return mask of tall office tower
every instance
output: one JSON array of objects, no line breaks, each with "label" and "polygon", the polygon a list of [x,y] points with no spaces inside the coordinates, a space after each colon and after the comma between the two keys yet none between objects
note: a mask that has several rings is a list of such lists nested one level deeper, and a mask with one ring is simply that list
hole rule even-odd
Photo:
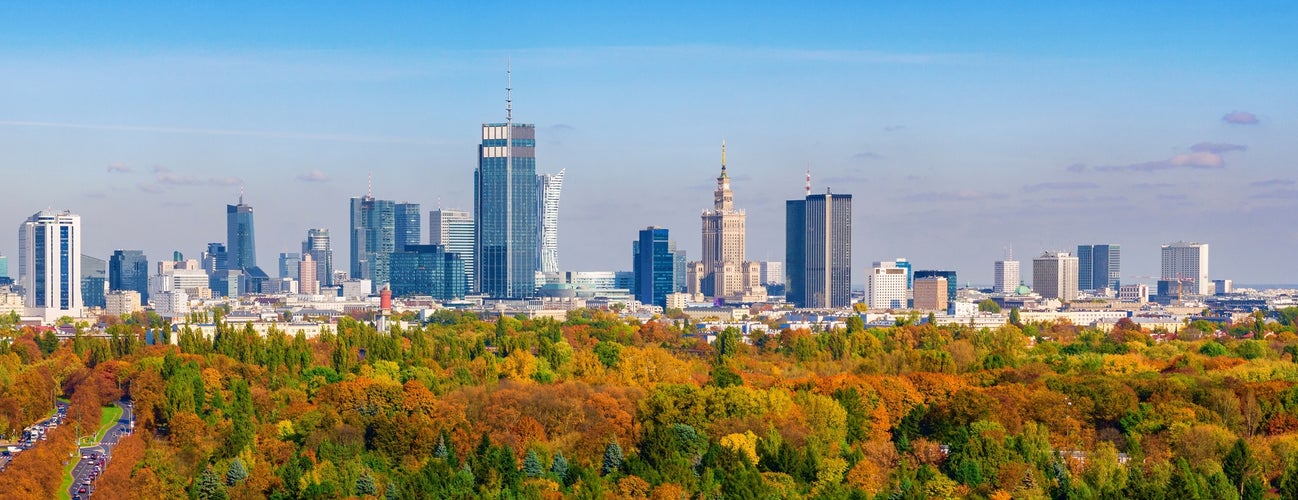
[{"label": "tall office tower", "polygon": [[393,253],[391,265],[391,291],[394,296],[425,295],[437,300],[449,300],[465,296],[463,262],[458,254],[445,252],[445,247],[438,245],[409,245],[402,251]]},{"label": "tall office tower", "polygon": [[1014,293],[1020,282],[1020,262],[1015,260],[1004,260],[994,262],[994,283],[993,292],[998,293]]},{"label": "tall office tower", "polygon": [[912,265],[906,258],[897,258],[895,261],[895,266],[899,268],[905,269],[907,276],[907,286],[908,290],[913,288],[914,272]]},{"label": "tall office tower", "polygon": [[940,270],[919,270],[911,273],[913,279],[937,277],[944,277],[947,281],[948,292],[947,294],[949,302],[953,302],[957,295],[958,283],[956,271]]},{"label": "tall office tower", "polygon": [[394,208],[394,228],[395,234],[394,251],[403,251],[406,245],[421,245],[422,239],[421,206],[417,203],[395,203]]},{"label": "tall office tower", "polygon": [[557,276],[559,272],[558,257],[558,219],[560,195],[566,169],[562,169],[556,174],[538,174],[537,179],[538,201],[538,211],[540,215],[538,267],[539,272],[545,275]]},{"label": "tall office tower", "polygon": [[306,237],[302,245],[302,255],[310,254],[317,267],[317,279],[325,286],[333,286],[334,282],[333,256],[329,229],[308,229]]},{"label": "tall office tower", "polygon": [[[1178,290],[1185,295],[1211,295],[1215,289],[1209,278],[1209,245],[1205,243],[1197,243],[1178,241],[1161,246],[1161,273],[1160,288],[1168,287],[1168,291],[1160,290],[1158,295],[1174,295]],[[1171,283],[1170,288],[1163,282]]]},{"label": "tall office tower", "polygon": [[0,254],[0,278],[9,277],[8,268],[8,257],[4,255]]},{"label": "tall office tower", "polygon": [[446,252],[459,254],[464,266],[466,278],[465,282],[466,292],[475,292],[474,241],[475,236],[474,225],[474,218],[468,211],[445,209],[441,209],[430,212],[430,244],[444,246]]},{"label": "tall office tower", "polygon": [[846,307],[850,305],[851,243],[851,217],[852,195],[833,194],[828,191],[824,194],[807,194],[803,200],[786,200],[786,260],[789,278],[786,289],[786,299],[799,307],[822,308]]},{"label": "tall office tower", "polygon": [[210,275],[214,275],[219,272],[228,270],[228,253],[226,247],[223,243],[215,242],[210,242],[207,246],[207,250],[202,253],[201,258],[201,263],[204,270]]},{"label": "tall office tower", "polygon": [[140,250],[119,250],[114,251],[109,260],[109,290],[114,291],[134,291],[139,292],[141,305],[148,303],[149,291],[149,277],[150,271],[147,258]]},{"label": "tall office tower", "polygon": [[760,271],[760,279],[763,284],[783,285],[785,281],[783,261],[759,261]]},{"label": "tall office tower", "polygon": [[744,294],[750,284],[745,282],[742,270],[745,257],[746,211],[735,209],[725,158],[725,145],[723,141],[721,156],[721,169],[714,195],[714,209],[704,211],[702,215],[702,251],[701,260],[703,267],[702,289],[705,294],[714,297],[726,297]]},{"label": "tall office tower", "polygon": [[914,279],[913,296],[914,300],[913,309],[925,311],[948,311],[948,285],[945,277],[935,276]]},{"label": "tall office tower", "polygon": [[81,263],[80,216],[67,211],[56,212],[45,210],[32,215],[19,228],[19,279],[24,291],[24,299],[29,315],[40,316],[47,322],[51,322],[62,316],[80,317],[83,305],[80,285]]},{"label": "tall office tower", "polygon": [[280,252],[278,258],[279,278],[290,278],[296,280],[300,279],[298,265],[303,259],[304,254],[289,252]]},{"label": "tall office tower", "polygon": [[1052,298],[1067,302],[1075,300],[1078,294],[1078,258],[1062,251],[1048,251],[1033,260],[1033,290],[1045,298]]},{"label": "tall office tower", "polygon": [[905,269],[897,267],[895,262],[874,262],[873,266],[866,276],[866,288],[865,292],[867,305],[871,309],[905,309],[908,305]]},{"label": "tall office tower", "polygon": [[297,271],[299,286],[299,293],[306,295],[314,295],[319,294],[320,287],[317,276],[318,264],[313,258],[310,253],[305,253],[297,263]]},{"label": "tall office tower", "polygon": [[1117,290],[1120,285],[1120,245],[1114,244],[1099,244],[1095,245],[1081,245],[1077,246],[1078,270],[1078,286],[1080,290],[1100,290],[1106,288]]},{"label": "tall office tower", "polygon": [[350,199],[351,213],[350,217],[351,233],[351,259],[350,274],[352,279],[371,279],[372,292],[380,290],[387,284],[390,258],[396,247],[395,224],[395,203],[390,200],[376,200],[369,193],[364,197]]},{"label": "tall office tower", "polygon": [[536,182],[536,137],[534,124],[513,124],[511,88],[507,82],[505,123],[482,124],[482,141],[478,150],[478,165],[474,175],[475,259],[476,285],[481,293],[498,298],[524,298],[534,295],[536,282],[539,223]]},{"label": "tall office tower", "polygon": [[86,255],[81,255],[81,277],[80,282],[83,305],[88,308],[93,307],[106,308],[106,292],[108,288],[108,266],[105,260]]},{"label": "tall office tower", "polygon": [[227,270],[243,270],[257,267],[256,258],[253,208],[243,203],[243,197],[241,192],[238,205],[227,205]]},{"label": "tall office tower", "polygon": [[670,241],[670,246],[669,250],[673,255],[673,283],[673,290],[676,292],[685,292],[687,289],[687,255],[685,249],[678,249],[675,241]]},{"label": "tall office tower", "polygon": [[675,291],[676,281],[676,254],[670,250],[674,245],[669,241],[669,229],[651,226],[639,232],[639,236],[633,245],[635,250],[634,254],[633,269],[634,276],[633,293],[641,303],[665,307],[666,296]]}]

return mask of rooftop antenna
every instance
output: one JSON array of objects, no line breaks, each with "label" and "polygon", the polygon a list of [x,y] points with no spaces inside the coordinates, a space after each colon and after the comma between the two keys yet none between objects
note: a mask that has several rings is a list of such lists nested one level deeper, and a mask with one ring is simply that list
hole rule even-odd
[{"label": "rooftop antenna", "polygon": [[244,186],[241,182],[239,190],[239,205],[243,205],[244,190]]},{"label": "rooftop antenna", "polygon": [[806,170],[806,177],[805,192],[806,196],[811,196],[811,177],[809,165]]},{"label": "rooftop antenna", "polygon": [[367,193],[366,198],[372,198],[372,172],[367,173]]},{"label": "rooftop antenna", "polygon": [[507,125],[512,123],[512,71],[510,58],[507,56],[507,75],[506,98]]}]

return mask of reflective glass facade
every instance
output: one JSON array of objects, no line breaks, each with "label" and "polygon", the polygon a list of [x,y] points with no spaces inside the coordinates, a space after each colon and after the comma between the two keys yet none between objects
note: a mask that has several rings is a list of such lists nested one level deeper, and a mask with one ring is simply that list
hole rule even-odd
[{"label": "reflective glass facade", "polygon": [[121,290],[132,290],[140,293],[142,304],[147,304],[148,296],[148,288],[149,268],[147,258],[141,250],[116,250],[109,259],[108,268],[108,277],[109,289],[114,291]]},{"label": "reflective glass facade", "polygon": [[479,164],[474,176],[475,224],[475,266],[478,291],[496,298],[526,298],[534,295],[537,266],[539,225],[536,182],[535,127],[530,124],[484,124],[482,128],[482,143],[479,147]]},{"label": "reflective glass facade", "polygon": [[407,245],[404,251],[393,253],[390,258],[390,285],[393,296],[397,297],[413,295],[429,296],[439,300],[447,300],[464,297],[466,290],[466,284],[463,261],[458,254],[446,252],[444,247],[439,245]]},{"label": "reflective glass facade", "polygon": [[389,258],[396,248],[395,202],[388,200],[377,200],[369,196],[361,198],[351,198],[351,263],[350,276],[354,279],[370,279],[374,286],[373,290],[379,290],[389,283]]}]

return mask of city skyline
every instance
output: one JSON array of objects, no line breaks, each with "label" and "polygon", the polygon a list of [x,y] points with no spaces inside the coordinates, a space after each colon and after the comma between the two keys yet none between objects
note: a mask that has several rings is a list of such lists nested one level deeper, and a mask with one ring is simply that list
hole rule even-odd
[{"label": "city skyline", "polygon": [[[482,35],[427,34],[389,12],[361,20],[359,35],[331,42],[343,15],[323,6],[321,24],[272,33],[292,12],[259,13],[245,31],[195,30],[184,6],[163,9],[180,20],[156,31],[107,10],[100,16],[115,28],[49,23],[40,32],[20,26],[1,35],[0,68],[20,77],[0,83],[10,102],[0,124],[6,172],[31,171],[66,179],[57,184],[19,178],[0,208],[15,222],[41,207],[68,208],[84,217],[86,254],[104,258],[117,248],[139,248],[147,255],[198,254],[207,242],[223,241],[219,211],[243,184],[258,213],[259,253],[295,252],[307,227],[348,231],[342,200],[365,193],[365,174],[373,172],[378,197],[470,210],[475,125],[504,118],[503,60],[512,57],[518,117],[536,125],[546,172],[568,169],[560,231],[561,270],[627,270],[623,252],[607,251],[606,237],[654,224],[677,229],[681,248],[701,247],[688,228],[711,184],[716,141],[729,141],[734,188],[748,213],[747,258],[783,261],[783,201],[798,194],[808,165],[818,190],[825,185],[864,197],[877,182],[892,188],[862,203],[853,225],[853,269],[867,269],[870,262],[905,255],[917,268],[958,270],[964,283],[991,285],[991,264],[1010,245],[1028,254],[1108,240],[1126,247],[1121,277],[1158,274],[1160,244],[1181,239],[1213,244],[1213,276],[1241,283],[1298,283],[1298,265],[1286,256],[1298,233],[1270,222],[1298,207],[1298,190],[1292,165],[1295,64],[1281,49],[1298,44],[1286,26],[1295,7],[1232,10],[1232,17],[1215,16],[1211,4],[1170,14],[1149,5],[1124,9],[1029,7],[1003,20],[962,5],[935,19],[912,23],[921,7],[873,7],[869,13],[787,15],[792,6],[738,11],[724,4],[652,14],[651,19],[682,17],[680,32],[667,35],[626,28],[617,10],[585,13],[571,33],[541,32],[483,44]],[[11,18],[50,17],[33,6],[4,6]],[[473,8],[456,6],[437,19],[473,19]],[[849,29],[833,17],[858,18],[879,30]],[[17,241],[10,235],[0,238],[0,253],[17,256]],[[559,7],[543,16],[574,16],[575,6]],[[719,27],[705,21],[721,12],[734,22]],[[772,34],[759,41],[738,25]],[[627,185],[654,197],[626,196]],[[1173,48],[1157,44],[1169,36],[1181,41]],[[478,21],[450,31],[469,34]],[[1277,244],[1253,244],[1259,233]],[[961,240],[960,253],[942,243]]]}]

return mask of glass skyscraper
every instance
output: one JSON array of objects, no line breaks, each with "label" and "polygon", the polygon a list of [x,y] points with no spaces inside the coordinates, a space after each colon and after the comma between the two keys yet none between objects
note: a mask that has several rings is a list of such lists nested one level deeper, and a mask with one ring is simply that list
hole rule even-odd
[{"label": "glass skyscraper", "polygon": [[825,193],[827,194],[809,194],[802,200],[787,200],[786,205],[786,265],[788,277],[785,299],[799,307],[820,308],[846,307],[851,304],[850,288],[851,272],[851,195]]},{"label": "glass skyscraper", "polygon": [[244,204],[241,194],[238,205],[227,205],[227,270],[243,270],[257,267],[256,258],[253,210],[251,206]]},{"label": "glass skyscraper", "polygon": [[81,255],[81,291],[83,304],[87,307],[97,307],[102,308],[106,307],[106,297],[105,292],[108,282],[108,264],[105,260],[86,255]]},{"label": "glass skyscraper", "polygon": [[460,210],[441,209],[430,212],[430,244],[445,246],[445,252],[458,254],[464,263],[466,283],[466,291],[471,292],[475,290],[475,276],[474,255],[475,235],[473,215],[467,211]]},{"label": "glass skyscraper", "polygon": [[114,251],[108,262],[108,283],[110,291],[131,290],[139,292],[142,304],[148,304],[148,290],[149,268],[147,258],[140,250],[119,250]]},{"label": "glass skyscraper", "polygon": [[402,252],[407,245],[420,245],[422,240],[421,223],[421,209],[418,203],[395,203],[394,208],[394,228],[395,234],[394,251]]},{"label": "glass skyscraper", "polygon": [[634,278],[633,289],[634,295],[641,303],[665,306],[667,295],[676,291],[676,272],[677,256],[674,251],[675,245],[669,239],[669,229],[651,226],[639,232],[639,236],[634,245],[634,257],[633,268]]},{"label": "glass skyscraper", "polygon": [[351,198],[351,235],[350,243],[351,257],[350,276],[354,279],[369,279],[374,287],[372,291],[380,290],[389,283],[389,268],[390,258],[396,247],[395,212],[395,203],[390,200],[377,200],[368,195],[363,198]]},{"label": "glass skyscraper", "polygon": [[538,191],[536,187],[535,126],[531,124],[515,124],[508,122],[482,125],[482,141],[479,147],[479,161],[474,177],[475,255],[476,283],[480,292],[498,298],[524,298],[534,295],[538,262]]},{"label": "glass skyscraper", "polygon": [[459,254],[445,252],[445,247],[439,245],[407,245],[404,250],[391,254],[390,285],[393,296],[426,295],[438,300],[448,300],[462,297],[466,294],[464,267]]},{"label": "glass skyscraper", "polygon": [[305,240],[302,245],[302,255],[310,255],[316,264],[316,279],[324,286],[333,286],[333,257],[330,234],[328,229],[309,229]]},{"label": "glass skyscraper", "polygon": [[1109,288],[1116,291],[1120,285],[1120,269],[1121,265],[1120,252],[1120,246],[1116,244],[1099,244],[1095,245],[1081,245],[1077,246],[1078,270],[1078,290],[1099,290],[1105,288]]},{"label": "glass skyscraper", "polygon": [[41,211],[28,218],[19,228],[19,281],[23,288],[26,307],[37,310],[48,322],[65,315],[75,317],[80,316],[83,305],[81,293],[81,263],[80,216],[69,212]]}]

